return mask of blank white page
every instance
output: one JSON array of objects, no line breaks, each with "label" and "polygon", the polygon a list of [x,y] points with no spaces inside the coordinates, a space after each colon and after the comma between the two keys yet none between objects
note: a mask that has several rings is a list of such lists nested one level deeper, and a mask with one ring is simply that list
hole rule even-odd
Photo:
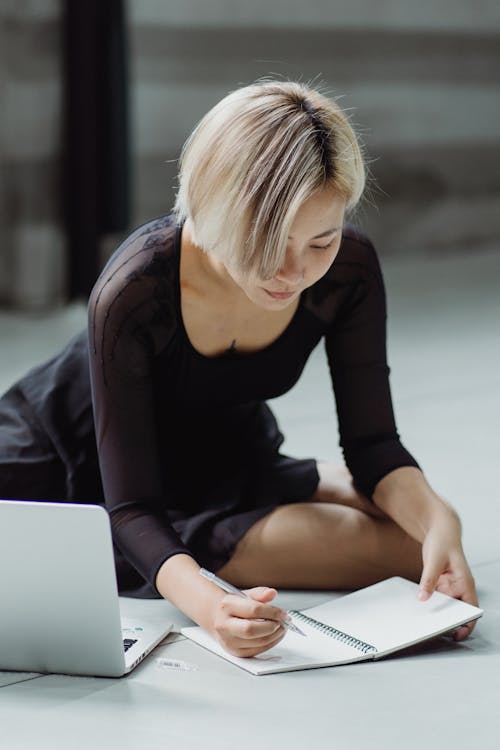
[{"label": "blank white page", "polygon": [[418,585],[399,577],[394,577],[343,597],[303,611],[306,615],[336,628],[374,646],[379,653],[385,653],[414,644],[433,636],[450,630],[481,615],[482,610],[436,591],[426,603],[417,599]]}]

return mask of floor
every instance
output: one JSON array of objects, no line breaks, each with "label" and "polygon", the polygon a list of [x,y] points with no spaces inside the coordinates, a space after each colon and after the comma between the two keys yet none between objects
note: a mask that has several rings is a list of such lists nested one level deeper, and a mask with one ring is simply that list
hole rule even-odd
[{"label": "floor", "polygon": [[[500,746],[500,495],[496,473],[499,461],[500,387],[500,248],[483,248],[467,255],[450,254],[437,258],[386,259],[383,264],[389,300],[389,358],[392,369],[391,379],[399,429],[406,446],[414,453],[434,487],[454,503],[463,520],[465,549],[474,573],[484,615],[471,639],[459,645],[443,639],[420,648],[419,653],[397,655],[382,662],[259,677],[254,677],[204,651],[189,641],[171,637],[128,677],[116,680],[0,673],[0,719],[6,750],[21,748],[136,750],[171,747],[248,748],[297,750],[302,747],[327,744],[342,749],[440,748],[492,750]],[[313,355],[297,388],[274,403],[290,453],[340,460],[332,402],[323,353],[319,348]],[[23,315],[0,314],[0,390],[4,390],[20,374],[58,349],[84,322],[85,310],[77,305],[55,313]],[[300,608],[322,602],[331,592],[279,592],[282,606]],[[122,601],[123,610],[133,614],[146,607],[162,608],[178,628],[188,620],[166,602]],[[161,665],[161,656],[181,661],[177,668]]]}]

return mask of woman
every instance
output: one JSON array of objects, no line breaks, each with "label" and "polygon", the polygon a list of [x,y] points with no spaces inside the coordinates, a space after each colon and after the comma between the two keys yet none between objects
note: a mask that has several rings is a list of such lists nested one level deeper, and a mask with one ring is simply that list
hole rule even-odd
[{"label": "woman", "polygon": [[[414,459],[400,443],[393,416],[386,363],[384,287],[376,254],[368,239],[344,222],[365,188],[363,161],[353,130],[335,103],[302,84],[267,81],[240,89],[226,97],[203,118],[184,146],[175,213],[140,227],[115,252],[97,282],[89,302],[89,328],[54,359],[21,379],[2,399],[2,496],[106,503],[111,519],[120,592],[140,596],[164,596],[213,634],[234,654],[251,657],[275,645],[285,634],[279,620],[287,614],[271,603],[277,591],[266,586],[351,589],[394,575],[420,580],[421,599],[428,598],[436,588],[476,605],[474,583],[462,550],[460,524],[455,511],[432,490]],[[265,400],[284,393],[296,383],[311,351],[324,338],[334,388],[346,468],[286,457],[279,452],[283,438]],[[237,585],[251,587],[249,600],[227,595],[198,574],[202,564]],[[464,638],[472,628],[464,625],[455,637]]]}]

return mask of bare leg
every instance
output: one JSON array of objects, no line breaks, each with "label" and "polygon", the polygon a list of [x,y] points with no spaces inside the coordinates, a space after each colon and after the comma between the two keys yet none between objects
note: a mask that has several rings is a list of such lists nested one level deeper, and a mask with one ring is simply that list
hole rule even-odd
[{"label": "bare leg", "polygon": [[346,467],[342,465],[339,466],[324,462],[317,464],[318,471],[320,478],[319,484],[315,493],[310,499],[311,502],[316,502],[329,503],[347,506],[362,511],[370,516],[387,519],[386,514],[371,501],[357,490],[353,483],[352,476]]},{"label": "bare leg", "polygon": [[284,588],[349,589],[359,588],[394,575],[400,575],[415,580],[419,579],[422,566],[420,545],[383,514],[353,488],[349,473],[344,469],[337,470],[326,463],[319,467],[320,483],[314,497],[308,502],[281,506],[255,524],[240,541],[232,558],[218,573],[238,586],[267,585]]}]

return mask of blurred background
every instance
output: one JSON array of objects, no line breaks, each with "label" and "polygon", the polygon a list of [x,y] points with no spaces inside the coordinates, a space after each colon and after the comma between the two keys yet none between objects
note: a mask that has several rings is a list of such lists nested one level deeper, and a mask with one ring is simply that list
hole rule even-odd
[{"label": "blurred background", "polygon": [[372,236],[382,257],[476,252],[481,248],[497,248],[500,225],[500,4],[495,0],[420,0],[251,0],[0,0],[0,305],[16,309],[49,309],[74,299],[84,301],[106,256],[132,226],[169,211],[173,200],[177,159],[183,142],[199,118],[228,91],[266,74],[318,83],[340,99],[365,144],[375,187],[355,219]]},{"label": "blurred background", "polygon": [[[86,323],[86,299],[106,258],[134,226],[171,210],[176,182],[176,164],[183,142],[202,115],[230,90],[266,75],[316,82],[339,98],[364,142],[373,179],[371,193],[354,220],[373,237],[382,261],[388,301],[388,353],[397,424],[405,445],[416,457],[434,487],[453,502],[464,522],[466,551],[476,569],[498,560],[499,501],[497,475],[500,411],[500,9],[498,0],[219,0],[0,0],[0,394],[30,369],[54,356]],[[271,403],[286,438],[284,449],[288,454],[341,462],[333,397],[323,346],[316,347],[297,386]]]},{"label": "blurred background", "polygon": [[[498,745],[498,715],[490,709],[498,682],[498,632],[500,557],[500,491],[498,482],[500,393],[500,0],[0,0],[0,394],[32,367],[52,357],[86,322],[86,298],[104,261],[133,226],[171,210],[175,186],[176,162],[183,142],[201,116],[230,90],[266,75],[317,82],[341,100],[365,144],[374,184],[355,221],[373,237],[382,261],[388,301],[388,351],[397,424],[404,443],[418,461],[434,488],[454,504],[463,522],[465,550],[477,582],[480,601],[488,616],[470,645],[464,644],[459,658],[474,681],[474,701],[458,686],[450,651],[424,659],[423,679],[409,687],[405,660],[391,683],[393,694],[402,686],[397,712],[388,700],[387,679],[369,694],[371,736],[363,747],[387,747],[387,735],[406,747],[416,704],[427,718],[425,747],[450,747],[450,731],[464,733],[460,747],[479,745],[483,748]],[[297,386],[271,404],[286,438],[284,449],[288,454],[341,462],[331,384],[322,346],[316,347]],[[341,728],[358,748],[360,721],[349,725],[350,711]],[[338,706],[349,705],[350,695],[337,687]],[[354,676],[356,694],[351,706],[358,706],[360,680]],[[377,717],[384,734],[377,745]],[[296,736],[287,738],[288,746],[298,747]]]}]

